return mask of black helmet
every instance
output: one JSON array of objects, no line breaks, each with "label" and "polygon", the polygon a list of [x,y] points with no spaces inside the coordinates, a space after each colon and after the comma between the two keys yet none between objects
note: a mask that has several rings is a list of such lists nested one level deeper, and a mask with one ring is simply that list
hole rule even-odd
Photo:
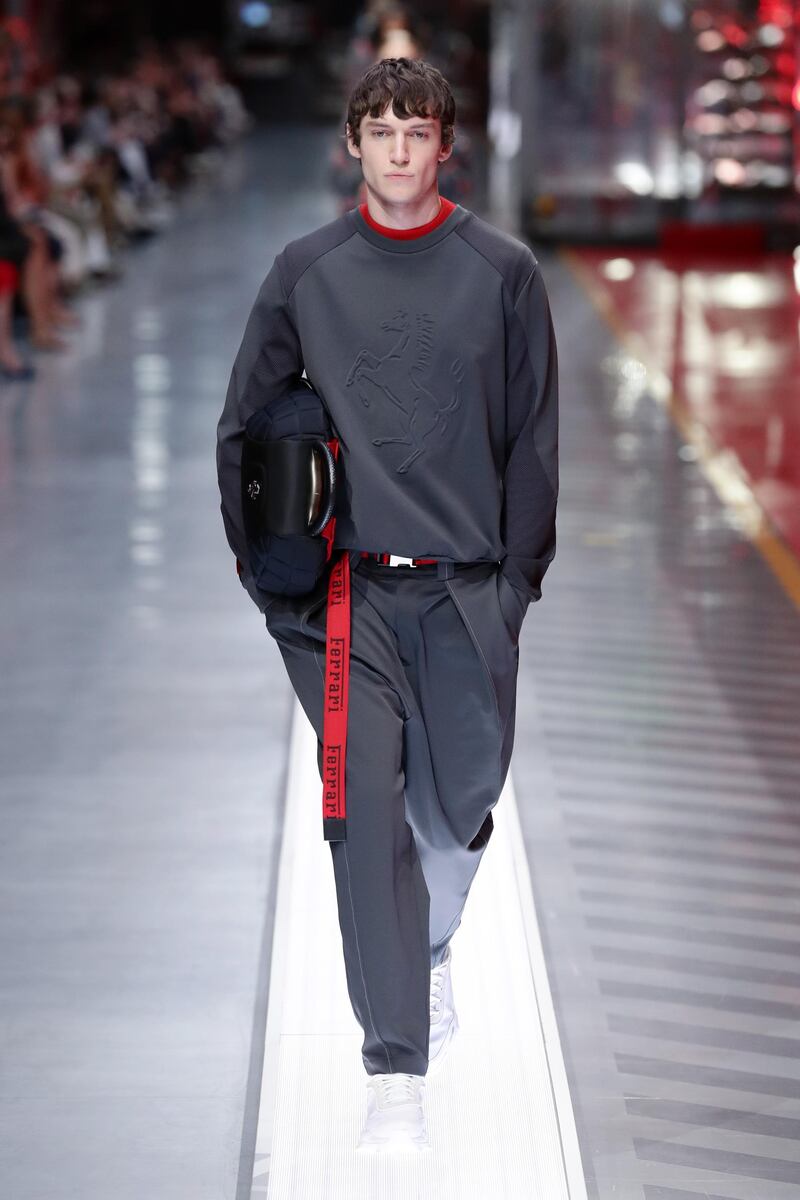
[{"label": "black helmet", "polygon": [[312,591],[330,559],[336,493],[338,440],[334,438],[327,410],[317,392],[303,379],[278,401],[255,411],[246,422],[242,454],[242,505],[250,569],[257,587],[268,594],[301,595]]}]

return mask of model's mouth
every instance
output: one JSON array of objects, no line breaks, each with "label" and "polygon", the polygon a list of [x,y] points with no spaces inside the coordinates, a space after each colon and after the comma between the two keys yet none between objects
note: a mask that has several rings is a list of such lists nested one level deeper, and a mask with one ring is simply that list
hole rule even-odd
[{"label": "model's mouth", "polygon": [[388,177],[393,178],[409,178],[413,177],[409,174],[399,173],[390,173]]}]

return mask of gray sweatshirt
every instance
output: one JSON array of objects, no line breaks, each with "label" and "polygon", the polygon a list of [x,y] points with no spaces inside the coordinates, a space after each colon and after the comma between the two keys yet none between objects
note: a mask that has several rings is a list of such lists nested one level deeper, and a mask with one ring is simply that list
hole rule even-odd
[{"label": "gray sweatshirt", "polygon": [[266,601],[250,575],[240,496],[240,467],[244,424],[253,411],[278,399],[303,374],[321,397],[339,442],[340,478],[333,545],[407,556],[499,561],[507,580],[533,600],[540,599],[542,578],[556,551],[555,519],[558,488],[558,388],[557,349],[547,294],[538,261],[528,246],[459,205],[433,230],[409,239],[392,238],[371,227],[358,208],[287,244],[275,259],[256,297],[233,367],[217,434],[217,461],[222,513],[228,543],[241,564],[240,581],[263,612]]}]

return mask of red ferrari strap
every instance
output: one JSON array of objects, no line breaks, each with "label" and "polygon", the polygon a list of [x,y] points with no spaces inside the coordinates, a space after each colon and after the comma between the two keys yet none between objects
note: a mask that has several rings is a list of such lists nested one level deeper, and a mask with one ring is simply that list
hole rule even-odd
[{"label": "red ferrari strap", "polygon": [[326,625],[326,660],[323,753],[323,830],[325,841],[346,841],[346,814],[345,791],[350,643],[350,569],[349,552],[345,549],[332,568],[329,579]]}]

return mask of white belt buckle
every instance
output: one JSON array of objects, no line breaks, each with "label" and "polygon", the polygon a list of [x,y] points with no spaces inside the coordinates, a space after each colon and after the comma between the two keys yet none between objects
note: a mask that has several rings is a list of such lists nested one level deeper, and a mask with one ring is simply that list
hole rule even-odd
[{"label": "white belt buckle", "polygon": [[391,554],[389,556],[389,565],[392,566],[403,564],[414,566],[413,558],[409,557],[405,557]]}]

